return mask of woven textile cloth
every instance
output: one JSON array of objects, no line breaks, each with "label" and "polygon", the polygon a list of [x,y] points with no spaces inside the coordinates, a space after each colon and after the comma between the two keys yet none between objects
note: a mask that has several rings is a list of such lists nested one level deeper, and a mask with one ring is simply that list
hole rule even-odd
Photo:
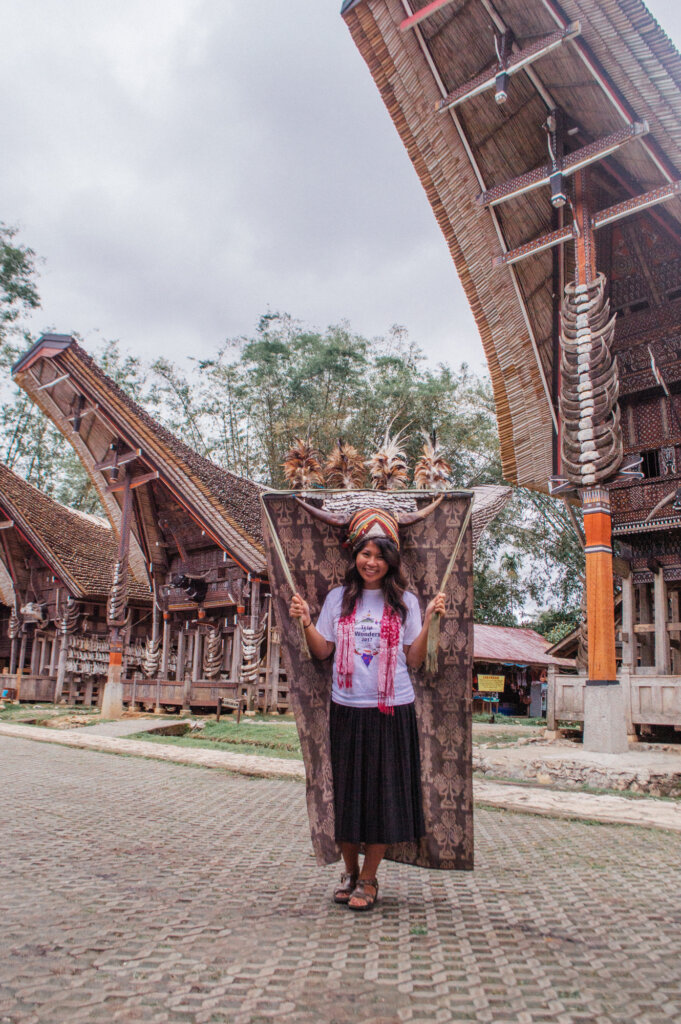
[{"label": "woven textile cloth", "polygon": [[[419,843],[396,844],[388,849],[387,858],[428,868],[470,870],[473,866],[473,827],[471,709],[473,638],[472,530],[469,524],[446,588],[447,612],[442,616],[437,671],[431,675],[422,668],[414,674],[415,701],[421,750],[421,776],[426,834]],[[328,728],[331,687],[331,663],[305,659],[299,630],[288,614],[291,590],[271,539],[269,523],[264,515],[263,526],[276,620],[281,625],[282,653],[290,688],[290,700],[299,732],[306,773],[307,805],[314,850],[319,864],[331,864],[341,856],[334,839],[333,789]],[[291,493],[266,492],[262,497],[300,594],[308,601],[315,622],[329,589],[341,585],[352,554],[343,545],[344,529],[319,522],[298,504]],[[422,615],[429,600],[436,594],[459,535],[471,496],[450,492],[427,519],[400,529],[402,562],[409,589],[418,597]],[[425,493],[417,498],[419,506],[428,504],[433,497]],[[308,502],[321,505],[321,499],[305,497]]]}]

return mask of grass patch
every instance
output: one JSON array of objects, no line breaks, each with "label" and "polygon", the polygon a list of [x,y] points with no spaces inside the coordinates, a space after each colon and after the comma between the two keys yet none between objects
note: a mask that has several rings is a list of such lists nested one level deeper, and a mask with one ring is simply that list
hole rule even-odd
[{"label": "grass patch", "polygon": [[0,710],[0,721],[19,724],[28,720],[32,721],[36,720],[55,719],[77,716],[85,716],[92,717],[94,721],[99,722],[99,709],[79,706],[55,706],[47,703],[34,705],[35,704],[6,704],[4,708]]},{"label": "grass patch", "polygon": [[505,733],[501,731],[497,734],[493,734],[485,733],[476,740],[475,734],[473,740],[474,746],[483,750],[516,745],[521,737],[516,733]]},{"label": "grass patch", "polygon": [[237,753],[302,760],[300,745],[295,723],[264,718],[253,720],[242,720],[239,725],[234,721],[209,721],[200,733],[178,737],[168,736],[158,736],[145,732],[128,737],[158,743],[167,743],[172,745],[200,749],[225,750]]},{"label": "grass patch", "polygon": [[[495,715],[495,720],[494,724],[502,726],[511,724],[528,727],[546,727],[546,718],[540,718],[514,717],[501,715],[498,711]],[[490,714],[475,713],[472,716],[473,723],[485,724],[489,724]]]}]

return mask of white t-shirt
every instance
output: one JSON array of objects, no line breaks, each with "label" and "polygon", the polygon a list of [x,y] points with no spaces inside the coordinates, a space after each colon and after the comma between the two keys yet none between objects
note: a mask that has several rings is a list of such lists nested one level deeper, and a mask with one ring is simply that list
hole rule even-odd
[{"label": "white t-shirt", "polygon": [[[378,667],[380,644],[380,629],[384,606],[382,589],[370,590],[365,589],[357,603],[355,619],[355,648],[352,687],[342,689],[338,686],[336,660],[334,655],[332,697],[335,703],[360,707],[376,707],[378,703]],[[422,623],[417,597],[406,591],[402,597],[407,609],[405,624],[401,626],[394,685],[396,706],[414,702],[414,693],[403,647],[411,645],[421,631]],[[326,598],[316,625],[317,630],[329,642],[336,643],[337,626],[339,621],[344,587],[339,587],[330,591]]]}]

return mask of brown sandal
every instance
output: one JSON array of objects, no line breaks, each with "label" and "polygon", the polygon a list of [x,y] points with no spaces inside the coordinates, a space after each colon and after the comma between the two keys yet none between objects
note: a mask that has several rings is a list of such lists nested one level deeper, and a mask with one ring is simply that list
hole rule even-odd
[{"label": "brown sandal", "polygon": [[341,884],[334,892],[334,902],[340,904],[348,904],[357,884],[358,876],[358,872],[351,873],[343,872],[341,875]]},{"label": "brown sandal", "polygon": [[[379,884],[377,879],[363,879],[359,878],[355,888],[351,895],[350,899],[360,899],[364,901],[362,904],[354,905],[350,902],[348,902],[349,909],[358,912],[362,912],[371,910],[377,901]],[[367,887],[371,887],[376,890],[373,894],[367,892]]]}]

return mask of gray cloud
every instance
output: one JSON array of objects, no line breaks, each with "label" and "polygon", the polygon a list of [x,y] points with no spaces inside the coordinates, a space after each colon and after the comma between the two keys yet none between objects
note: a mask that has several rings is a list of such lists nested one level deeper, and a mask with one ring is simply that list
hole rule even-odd
[{"label": "gray cloud", "polygon": [[[404,324],[433,359],[483,365],[482,349],[463,292],[428,203],[374,85],[340,17],[338,0],[143,0],[13,0],[2,13],[3,57],[0,74],[8,155],[0,168],[4,201],[0,219],[21,225],[21,238],[46,259],[40,286],[44,306],[31,326],[81,332],[87,340],[110,337],[147,356],[208,355],[225,337],[249,332],[266,308],[285,310],[318,327],[348,317],[356,331],[370,335],[384,332],[394,323]],[[668,28],[679,29],[679,14],[661,0],[651,6]]]}]

